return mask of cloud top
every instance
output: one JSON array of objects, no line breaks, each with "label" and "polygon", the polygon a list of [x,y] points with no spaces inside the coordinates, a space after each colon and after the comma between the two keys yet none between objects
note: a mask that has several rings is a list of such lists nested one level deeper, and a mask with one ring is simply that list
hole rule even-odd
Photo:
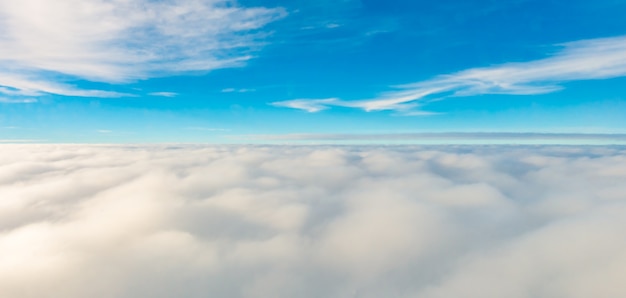
[{"label": "cloud top", "polygon": [[626,266],[626,194],[625,147],[509,147],[487,146],[401,147],[143,146],[3,145],[0,171],[0,293],[11,298],[44,297],[206,297],[461,297],[625,297],[626,289],[622,281]]}]

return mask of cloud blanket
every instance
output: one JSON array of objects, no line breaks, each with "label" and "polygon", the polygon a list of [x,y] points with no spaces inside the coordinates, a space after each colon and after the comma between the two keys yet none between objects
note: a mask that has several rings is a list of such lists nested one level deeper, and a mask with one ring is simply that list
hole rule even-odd
[{"label": "cloud blanket", "polygon": [[626,297],[626,182],[626,147],[398,146],[328,147],[266,146],[94,146],[72,145],[1,145],[0,162],[0,296],[8,298],[49,297],[477,297]]}]

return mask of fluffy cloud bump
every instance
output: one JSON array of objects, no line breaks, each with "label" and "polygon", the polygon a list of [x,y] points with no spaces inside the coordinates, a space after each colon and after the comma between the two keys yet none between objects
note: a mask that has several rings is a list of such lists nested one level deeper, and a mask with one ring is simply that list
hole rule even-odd
[{"label": "fluffy cloud bump", "polygon": [[622,281],[626,268],[626,152],[623,147],[467,147],[461,146],[431,147],[144,146],[2,145],[0,159],[0,293],[7,298],[51,297],[469,297],[626,297],[626,288]]}]

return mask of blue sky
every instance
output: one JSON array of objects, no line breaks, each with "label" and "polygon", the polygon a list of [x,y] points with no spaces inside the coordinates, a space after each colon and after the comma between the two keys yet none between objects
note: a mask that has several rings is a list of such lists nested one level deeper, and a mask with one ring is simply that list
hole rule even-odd
[{"label": "blue sky", "polygon": [[413,1],[406,0],[280,1],[168,0],[164,1],[78,0],[49,1],[43,0],[0,0],[0,141],[5,142],[83,142],[92,143],[179,142],[258,142],[289,139],[300,140],[302,135],[377,135],[451,132],[484,133],[626,134],[626,1],[617,0]]}]

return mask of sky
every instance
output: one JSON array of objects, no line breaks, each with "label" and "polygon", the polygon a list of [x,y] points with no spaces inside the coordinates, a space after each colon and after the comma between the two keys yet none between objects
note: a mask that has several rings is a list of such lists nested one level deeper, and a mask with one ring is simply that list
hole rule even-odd
[{"label": "sky", "polygon": [[440,1],[380,0],[303,1],[253,0],[230,1],[220,0],[61,0],[0,0],[0,143],[182,143],[363,142],[425,142],[420,134],[465,133],[461,138],[441,137],[434,142],[500,142],[551,143],[609,144],[624,143],[626,131],[626,25],[626,1],[618,0],[444,0]]},{"label": "sky", "polygon": [[626,112],[626,0],[239,0],[0,0],[0,294],[1,298],[77,297],[332,297],[479,297],[483,298],[626,297]]}]

